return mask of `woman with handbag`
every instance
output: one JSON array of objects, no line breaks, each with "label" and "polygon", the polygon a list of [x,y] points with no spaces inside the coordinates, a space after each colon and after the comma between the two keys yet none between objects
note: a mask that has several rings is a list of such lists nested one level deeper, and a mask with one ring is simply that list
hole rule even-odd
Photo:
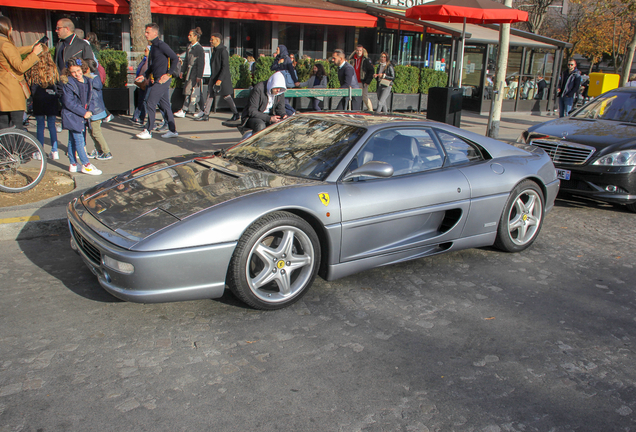
[{"label": "woman with handbag", "polygon": [[388,55],[386,52],[382,52],[380,56],[380,61],[377,72],[374,76],[377,82],[377,90],[378,106],[376,110],[376,113],[387,112],[387,107],[386,102],[391,92],[393,81],[395,78],[395,71],[393,66],[388,59]]},{"label": "woman with handbag", "polygon": [[[24,79],[24,73],[40,60],[38,56],[43,50],[43,45],[37,42],[34,46],[16,47],[11,36],[13,28],[10,19],[4,16],[0,16],[0,130],[14,125],[17,129],[23,129],[23,116],[26,109],[26,101],[30,96],[30,90]],[[20,55],[29,53],[24,60]]]}]

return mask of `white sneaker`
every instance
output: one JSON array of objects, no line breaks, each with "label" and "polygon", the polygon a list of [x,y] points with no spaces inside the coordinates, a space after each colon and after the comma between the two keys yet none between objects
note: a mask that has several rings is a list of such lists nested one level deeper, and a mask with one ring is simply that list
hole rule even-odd
[{"label": "white sneaker", "polygon": [[77,164],[70,164],[69,167],[69,172],[74,173],[78,172],[77,171]]},{"label": "white sneaker", "polygon": [[200,111],[194,114],[195,119],[196,118],[199,118],[203,116],[204,115],[204,111]]},{"label": "white sneaker", "polygon": [[146,129],[144,129],[144,131],[136,135],[137,138],[145,140],[150,139],[152,138],[152,134]]},{"label": "white sneaker", "polygon": [[111,114],[105,118],[104,121],[105,122],[107,123],[114,119],[114,116]]},{"label": "white sneaker", "polygon": [[38,160],[42,160],[42,158],[39,152],[34,152],[32,155],[32,159]]},{"label": "white sneaker", "polygon": [[178,110],[180,111],[173,113],[174,117],[180,118],[184,118],[186,114],[185,113],[183,110]]},{"label": "white sneaker", "polygon": [[59,152],[57,151],[51,151],[50,155],[49,153],[49,158],[53,160],[59,160]]},{"label": "white sneaker", "polygon": [[81,166],[81,172],[86,174],[93,175],[101,175],[102,171],[98,169],[93,165],[90,163]]},{"label": "white sneaker", "polygon": [[178,132],[173,132],[169,131],[161,136],[163,137],[161,138],[171,138],[176,137],[178,136]]},{"label": "white sneaker", "polygon": [[56,124],[56,129],[57,133],[61,133],[62,131],[63,130],[61,125],[60,124]]}]

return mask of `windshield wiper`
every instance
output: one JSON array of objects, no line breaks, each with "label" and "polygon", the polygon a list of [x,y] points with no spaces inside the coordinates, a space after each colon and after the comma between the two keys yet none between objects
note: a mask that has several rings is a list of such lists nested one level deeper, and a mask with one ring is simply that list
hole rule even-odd
[{"label": "windshield wiper", "polygon": [[248,157],[242,156],[230,156],[228,159],[238,162],[245,166],[258,169],[264,171],[272,173],[279,174],[280,172],[274,168],[267,164],[259,160]]}]

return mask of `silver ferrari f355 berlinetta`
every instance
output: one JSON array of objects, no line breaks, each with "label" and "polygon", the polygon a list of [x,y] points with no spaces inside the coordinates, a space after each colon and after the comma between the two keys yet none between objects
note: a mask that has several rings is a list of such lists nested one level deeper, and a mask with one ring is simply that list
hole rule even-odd
[{"label": "silver ferrari f355 berlinetta", "polygon": [[127,301],[150,303],[221,297],[226,287],[252,308],[278,309],[297,301],[311,285],[317,274],[329,281],[376,267],[455,250],[494,245],[505,252],[519,252],[530,246],[538,236],[546,213],[553,207],[559,185],[552,162],[543,149],[523,144],[510,145],[444,124],[426,121],[421,116],[338,113],[300,113],[247,139],[228,150],[164,159],[118,175],[91,189],[69,204],[68,215],[72,245],[108,292]]}]

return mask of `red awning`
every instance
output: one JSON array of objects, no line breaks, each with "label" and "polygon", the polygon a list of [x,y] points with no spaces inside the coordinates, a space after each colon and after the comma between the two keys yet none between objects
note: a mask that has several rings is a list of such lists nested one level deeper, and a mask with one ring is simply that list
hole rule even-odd
[{"label": "red awning", "polygon": [[[422,22],[422,24],[415,24],[409,21],[403,20],[398,24],[398,19],[389,17],[385,18],[385,24],[386,28],[404,31],[409,31],[421,33],[423,30],[423,28],[426,24],[426,22]],[[448,35],[450,33],[443,32],[432,28],[427,26],[427,33],[430,34]]]},{"label": "red awning", "polygon": [[4,6],[11,6],[21,8],[68,11],[113,14],[129,14],[129,6],[126,0],[2,0]]},{"label": "red awning", "polygon": [[[150,0],[151,12],[157,14],[210,17],[219,18],[313,24],[365,27],[375,27],[377,23],[377,17],[361,12],[357,12],[352,8],[333,10],[334,5],[325,2],[325,9],[314,7],[300,7],[267,3],[246,3],[215,0]],[[129,3],[125,0],[3,0],[3,5],[24,8],[84,12],[118,14],[129,14]],[[312,2],[311,5],[321,6],[321,2]]]},{"label": "red awning", "polygon": [[361,12],[338,11],[314,8],[297,7],[258,3],[245,3],[209,0],[151,0],[151,9],[153,13],[161,14],[199,16],[232,19],[267,21],[313,24],[350,26],[363,27],[375,27],[377,23],[377,17]]}]

